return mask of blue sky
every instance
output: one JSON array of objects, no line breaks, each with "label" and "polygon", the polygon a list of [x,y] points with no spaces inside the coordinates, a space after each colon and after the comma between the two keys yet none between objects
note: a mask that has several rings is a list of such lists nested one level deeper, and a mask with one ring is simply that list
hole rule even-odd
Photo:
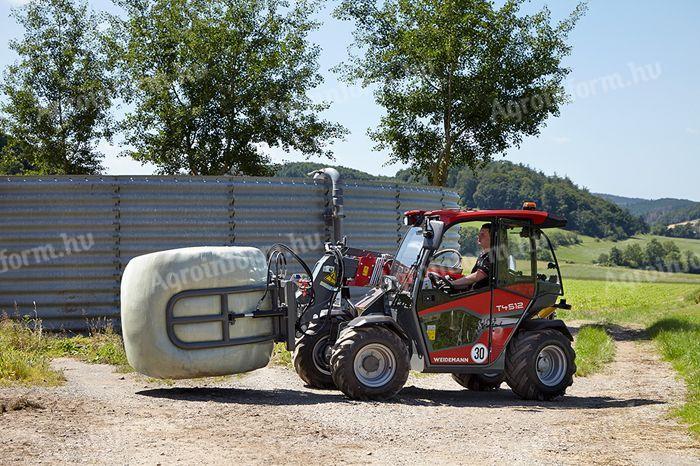
[{"label": "blue sky", "polygon": [[[593,191],[643,198],[680,197],[700,201],[700,56],[699,1],[681,0],[666,2],[647,0],[590,0],[589,10],[569,39],[574,49],[566,64],[573,70],[565,86],[573,100],[563,108],[560,117],[551,119],[538,137],[528,138],[520,147],[509,150],[505,155],[506,160],[525,164],[549,174],[567,175],[577,183]],[[351,38],[352,24],[335,21],[330,15],[332,5],[318,14],[324,25],[311,38],[323,48],[320,64],[326,82],[311,94],[316,99],[333,101],[333,105],[325,117],[343,124],[351,132],[345,141],[334,144],[336,163],[378,174],[391,175],[402,166],[386,166],[387,153],[376,153],[365,131],[378,123],[383,110],[375,104],[371,92],[339,82],[329,69],[344,59]],[[23,0],[0,0],[0,13],[4,19],[4,26],[0,32],[0,67],[15,60],[7,45],[7,41],[23,32],[8,16],[10,8],[21,4]],[[119,148],[104,146],[109,174],[150,174],[153,169],[115,155]],[[548,4],[555,18],[563,18],[577,3],[569,0],[545,1],[541,0],[528,3],[528,11]],[[303,156],[273,151],[273,160],[304,160]],[[97,10],[112,9],[108,1],[94,0],[89,3]]]}]

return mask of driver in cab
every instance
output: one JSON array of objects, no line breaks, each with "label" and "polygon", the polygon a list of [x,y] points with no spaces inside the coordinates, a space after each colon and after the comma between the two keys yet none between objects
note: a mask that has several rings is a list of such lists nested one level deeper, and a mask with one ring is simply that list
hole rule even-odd
[{"label": "driver in cab", "polygon": [[482,252],[478,257],[475,265],[470,274],[461,278],[454,280],[449,276],[445,276],[444,279],[449,284],[452,289],[461,291],[464,290],[474,290],[488,287],[492,268],[492,253],[491,255],[492,230],[493,226],[489,223],[482,226],[478,235],[478,245],[482,248]]}]

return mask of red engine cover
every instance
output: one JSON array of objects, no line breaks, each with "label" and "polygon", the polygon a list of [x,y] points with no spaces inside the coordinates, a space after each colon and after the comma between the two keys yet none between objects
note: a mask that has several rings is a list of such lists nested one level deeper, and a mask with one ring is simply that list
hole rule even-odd
[{"label": "red engine cover", "polygon": [[389,272],[389,264],[384,257],[371,254],[368,254],[357,258],[358,262],[357,271],[354,278],[347,281],[348,286],[363,287],[371,287],[379,285],[382,277]]}]

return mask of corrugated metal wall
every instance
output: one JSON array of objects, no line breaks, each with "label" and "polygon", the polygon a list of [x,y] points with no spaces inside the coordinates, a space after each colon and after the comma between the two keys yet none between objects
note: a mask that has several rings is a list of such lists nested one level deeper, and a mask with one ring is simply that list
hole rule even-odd
[{"label": "corrugated metal wall", "polygon": [[[46,328],[82,329],[109,321],[118,326],[119,306],[119,285],[122,270],[132,257],[160,250],[203,245],[249,245],[265,249],[275,243],[290,244],[312,266],[320,255],[323,244],[331,235],[323,220],[323,213],[330,200],[329,186],[321,182],[303,179],[222,177],[121,177],[8,177],[0,179],[0,311],[13,316],[36,316],[42,319]],[[439,188],[421,188],[391,183],[350,181],[345,183],[345,231],[351,246],[393,253],[402,235],[402,213],[408,209],[457,208],[458,195]],[[451,235],[447,240],[456,245],[456,235]]]}]

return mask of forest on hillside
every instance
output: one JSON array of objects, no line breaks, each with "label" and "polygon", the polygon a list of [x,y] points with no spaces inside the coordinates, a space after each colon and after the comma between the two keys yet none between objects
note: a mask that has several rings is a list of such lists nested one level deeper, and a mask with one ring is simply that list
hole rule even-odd
[{"label": "forest on hillside", "polygon": [[[524,201],[536,201],[541,208],[566,218],[569,222],[567,229],[598,238],[624,239],[639,233],[648,232],[648,227],[642,218],[634,216],[624,209],[579,187],[569,179],[556,176],[549,176],[525,166],[505,161],[499,161],[488,164],[476,174],[470,168],[454,169],[449,174],[447,187],[455,190],[460,196],[460,204],[464,207],[487,209],[520,209]],[[393,180],[406,183],[429,184],[427,179],[417,179],[407,170],[401,170],[393,177],[385,176],[379,177],[358,170],[341,167],[337,167],[346,179],[365,180]],[[325,165],[309,162],[281,164],[275,168],[275,176],[290,177],[304,177],[310,172]]]},{"label": "forest on hillside", "polygon": [[[498,209],[521,208],[524,201],[536,201],[540,208],[566,218],[569,222],[567,229],[598,238],[624,239],[639,233],[648,232],[648,226],[643,218],[634,216],[626,210],[581,188],[567,177],[549,176],[523,165],[504,161],[497,161],[486,165],[476,174],[469,168],[450,171],[447,185],[459,192],[461,205],[481,209],[489,208]],[[426,180],[415,180],[409,171],[402,171],[396,174],[399,180],[418,182]]]}]

